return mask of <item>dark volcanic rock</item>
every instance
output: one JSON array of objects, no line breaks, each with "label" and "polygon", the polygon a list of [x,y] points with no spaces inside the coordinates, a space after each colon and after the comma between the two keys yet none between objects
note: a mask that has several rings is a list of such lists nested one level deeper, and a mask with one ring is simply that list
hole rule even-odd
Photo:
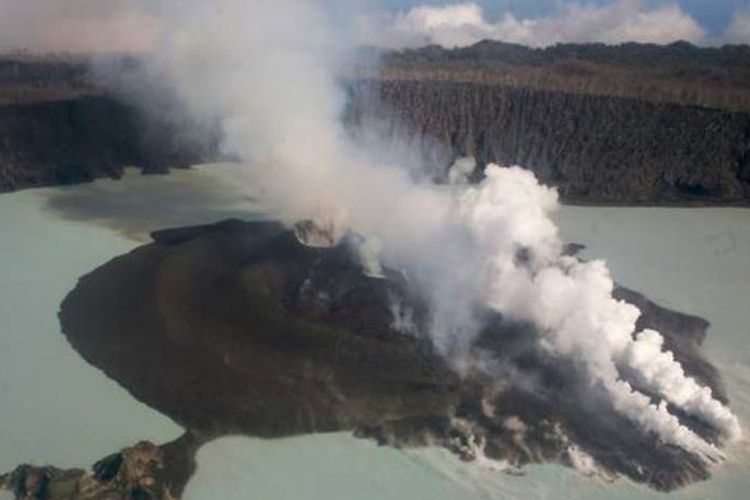
[{"label": "dark volcanic rock", "polygon": [[[468,461],[481,454],[519,466],[535,462],[575,463],[575,448],[591,456],[605,474],[623,474],[666,491],[710,476],[707,463],[679,448],[665,445],[620,415],[594,391],[581,391],[582,377],[573,367],[541,350],[532,326],[507,322],[496,314],[486,311],[485,326],[473,348],[494,366],[492,372],[471,370],[459,376],[422,334],[395,330],[392,305],[410,308],[417,331],[424,329],[427,311],[400,272],[387,271],[383,280],[365,276],[346,242],[326,249],[302,245],[294,233],[273,222],[250,223],[230,220],[218,224],[154,232],[154,242],[115,259],[81,279],[62,304],[60,318],[65,335],[76,350],[137,397],[189,429],[186,438],[158,449],[144,445],[158,467],[134,465],[126,452],[108,457],[95,464],[93,479],[78,470],[73,478],[128,489],[142,477],[155,488],[167,485],[171,494],[178,495],[193,467],[193,453],[200,443],[227,434],[275,437],[322,431],[347,430],[392,446],[442,445]],[[696,351],[708,325],[705,321],[660,308],[634,292],[620,289],[617,294],[643,308],[642,327],[659,327],[686,371],[721,394],[716,372]],[[18,492],[43,489],[68,475],[54,469],[21,469],[5,483]],[[682,414],[682,421],[707,439],[715,439],[714,430]]]}]

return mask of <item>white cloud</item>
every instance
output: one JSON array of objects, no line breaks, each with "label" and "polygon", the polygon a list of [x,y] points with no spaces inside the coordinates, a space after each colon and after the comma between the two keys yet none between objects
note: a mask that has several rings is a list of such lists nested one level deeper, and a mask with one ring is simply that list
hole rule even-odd
[{"label": "white cloud", "polygon": [[395,16],[384,16],[359,20],[364,43],[388,47],[411,47],[433,44],[449,47],[470,45],[484,39],[499,40],[533,46],[545,46],[567,42],[592,42],[619,43],[629,41],[657,43],[662,44],[682,40],[698,43],[706,41],[706,32],[692,17],[675,4],[648,9],[641,0],[619,0],[612,4],[604,6],[569,4],[558,11],[543,17],[528,19],[520,19],[509,13],[496,22],[491,22],[486,19],[480,6],[474,3],[449,4],[437,7],[421,6]]},{"label": "white cloud", "polygon": [[150,50],[155,45],[160,33],[160,23],[150,11],[150,5],[144,0],[72,0],[60,1],[38,0],[0,0],[0,50],[28,50],[34,52],[69,52],[76,53],[124,51],[137,52]]},{"label": "white cloud", "polygon": [[729,43],[750,44],[750,9],[735,12],[731,21],[724,35],[724,39]]}]

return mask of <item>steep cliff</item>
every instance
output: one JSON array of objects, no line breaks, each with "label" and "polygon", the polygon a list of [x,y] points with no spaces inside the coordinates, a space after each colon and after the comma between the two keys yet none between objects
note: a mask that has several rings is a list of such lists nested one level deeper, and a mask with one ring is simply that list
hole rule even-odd
[{"label": "steep cliff", "polygon": [[563,200],[569,202],[619,204],[697,203],[714,204],[747,204],[750,199],[750,114],[645,100],[509,86],[493,83],[456,82],[444,80],[398,80],[378,79],[355,82],[350,87],[352,105],[349,111],[349,120],[357,126],[372,120],[401,135],[405,129],[412,136],[434,138],[446,145],[451,156],[474,155],[480,163],[518,164],[533,170],[543,181],[559,186]]},{"label": "steep cliff", "polygon": [[102,176],[119,177],[124,166],[140,166],[146,173],[162,172],[171,167],[184,167],[215,157],[218,141],[216,134],[208,129],[198,140],[192,131],[189,135],[180,127],[166,120],[159,120],[145,115],[136,108],[110,96],[90,95],[61,99],[0,105],[0,192],[27,187],[87,181]]},{"label": "steep cliff", "polygon": [[[353,129],[373,120],[400,141],[409,136],[435,166],[438,179],[456,156],[473,155],[481,165],[491,162],[518,164],[533,170],[543,181],[559,186],[563,201],[575,203],[750,205],[750,46],[700,48],[681,43],[664,46],[633,44],[612,47],[599,44],[557,46],[541,50],[487,41],[462,49],[423,48],[409,51],[363,54],[364,64],[342,73],[350,98],[345,117]],[[0,58],[0,192],[38,185],[83,181],[100,176],[119,176],[124,165],[137,165],[149,172],[218,159],[220,134],[215,124],[196,125],[184,116],[172,95],[148,92],[149,104],[119,97],[120,81],[139,82],[145,78],[137,59],[125,57],[108,62],[106,83],[89,71],[86,59]]]}]

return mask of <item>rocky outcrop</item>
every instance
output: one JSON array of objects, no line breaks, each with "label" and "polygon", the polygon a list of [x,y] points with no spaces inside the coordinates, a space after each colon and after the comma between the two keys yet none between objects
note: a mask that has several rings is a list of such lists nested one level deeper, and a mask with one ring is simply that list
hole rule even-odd
[{"label": "rocky outcrop", "polygon": [[559,187],[562,200],[569,203],[608,204],[748,204],[750,200],[750,114],[634,99],[509,86],[490,83],[377,79],[352,84],[349,120],[356,125],[375,123],[393,141],[415,136],[413,143],[422,144],[424,158],[434,157],[435,143],[420,138],[432,138],[444,146],[441,176],[455,156],[475,156],[481,165],[493,162],[507,165],[521,165],[532,170],[542,181]]},{"label": "rocky outcrop", "polygon": [[[392,446],[442,445],[465,460],[489,457],[520,467],[528,463],[551,462],[580,467],[580,456],[589,456],[602,475],[622,474],[661,490],[670,490],[710,476],[709,466],[700,458],[680,448],[664,444],[616,412],[607,401],[588,393],[583,404],[581,384],[589,384],[574,367],[540,349],[533,326],[509,322],[487,310],[483,330],[472,348],[495,367],[498,373],[467,369],[460,377],[423,334],[428,320],[424,304],[401,273],[386,269],[382,278],[367,277],[347,242],[329,247],[303,245],[297,235],[274,222],[248,223],[234,220],[212,225],[155,232],[153,242],[115,259],[83,278],[62,304],[60,319],[66,338],[84,358],[128,389],[134,396],[187,428],[190,446],[143,448],[154,461],[154,467],[131,466],[126,454],[113,455],[95,466],[95,484],[130,488],[143,484],[159,488],[168,482],[170,494],[178,494],[192,465],[192,451],[198,444],[223,435],[240,434],[272,438],[314,432],[347,430]],[[705,320],[662,309],[636,293],[620,288],[618,295],[643,307],[642,327],[658,327],[688,374],[710,387],[719,399],[726,400],[715,371],[696,350],[707,328]],[[46,484],[91,481],[91,474],[21,468],[5,482],[20,495]],[[715,429],[696,419],[679,413],[680,421],[710,441],[716,442]],[[394,321],[394,304],[410,313],[411,329]]]},{"label": "rocky outcrop", "polygon": [[104,458],[95,463],[90,471],[75,469],[62,470],[51,466],[41,467],[29,465],[21,465],[11,472],[0,477],[0,487],[10,491],[20,500],[167,500],[179,498],[188,479],[195,471],[195,453],[201,441],[194,435],[187,434],[175,441],[161,446],[145,441]]}]

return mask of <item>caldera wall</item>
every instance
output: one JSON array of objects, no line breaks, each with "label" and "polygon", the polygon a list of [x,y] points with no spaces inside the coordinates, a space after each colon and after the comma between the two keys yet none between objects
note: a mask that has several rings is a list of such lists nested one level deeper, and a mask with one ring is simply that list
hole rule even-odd
[{"label": "caldera wall", "polygon": [[352,104],[348,119],[357,124],[375,118],[381,126],[416,136],[432,137],[446,146],[452,156],[475,156],[480,163],[518,164],[531,169],[544,181],[559,186],[563,200],[570,202],[614,204],[654,204],[685,203],[708,204],[747,204],[750,199],[750,114],[629,98],[589,95],[558,91],[466,82],[399,80],[368,80],[351,84]]},{"label": "caldera wall", "polygon": [[[558,186],[563,200],[570,203],[748,205],[750,201],[750,112],[735,102],[736,106],[699,107],[696,99],[658,99],[648,93],[620,92],[612,81],[593,90],[560,83],[544,88],[530,80],[524,84],[510,83],[509,77],[530,70],[509,65],[504,78],[474,77],[455,66],[453,51],[434,60],[425,69],[407,56],[406,67],[414,70],[401,75],[386,63],[383,72],[349,78],[345,84],[349,99],[345,117],[352,130],[373,119],[399,141],[409,136],[431,162],[439,179],[456,156],[474,155],[481,163],[518,164],[533,170],[544,182]],[[168,91],[147,92],[148,97],[110,91],[106,85],[96,86],[87,80],[85,62],[37,62],[0,65],[0,104],[0,192],[35,186],[85,181],[104,176],[116,177],[129,165],[142,167],[145,172],[163,172],[171,168],[219,160],[221,133],[216,123],[195,123]],[[634,63],[618,70],[629,79],[647,82],[649,72]],[[542,61],[531,69],[543,75],[559,76],[559,67]],[[493,69],[503,58],[493,52],[490,61],[480,59],[476,67]],[[654,80],[655,90],[673,89],[674,74],[671,80]],[[728,60],[729,67],[745,68],[737,57]],[[713,87],[702,85],[716,94],[724,87]],[[523,53],[522,61],[528,61],[535,53]],[[733,97],[739,90],[735,86],[726,91]],[[701,49],[691,48],[688,53],[702,54]],[[651,51],[671,53],[669,47]],[[701,58],[703,66],[715,56]],[[129,77],[140,81],[137,72]]]},{"label": "caldera wall", "polygon": [[135,107],[113,97],[104,94],[26,103],[9,103],[0,105],[0,192],[35,186],[62,184],[92,180],[97,177],[120,177],[125,166],[138,166],[148,173],[162,172],[171,167],[184,167],[215,158],[218,148],[215,130],[200,134],[192,127],[183,127],[171,121],[148,116]]}]

